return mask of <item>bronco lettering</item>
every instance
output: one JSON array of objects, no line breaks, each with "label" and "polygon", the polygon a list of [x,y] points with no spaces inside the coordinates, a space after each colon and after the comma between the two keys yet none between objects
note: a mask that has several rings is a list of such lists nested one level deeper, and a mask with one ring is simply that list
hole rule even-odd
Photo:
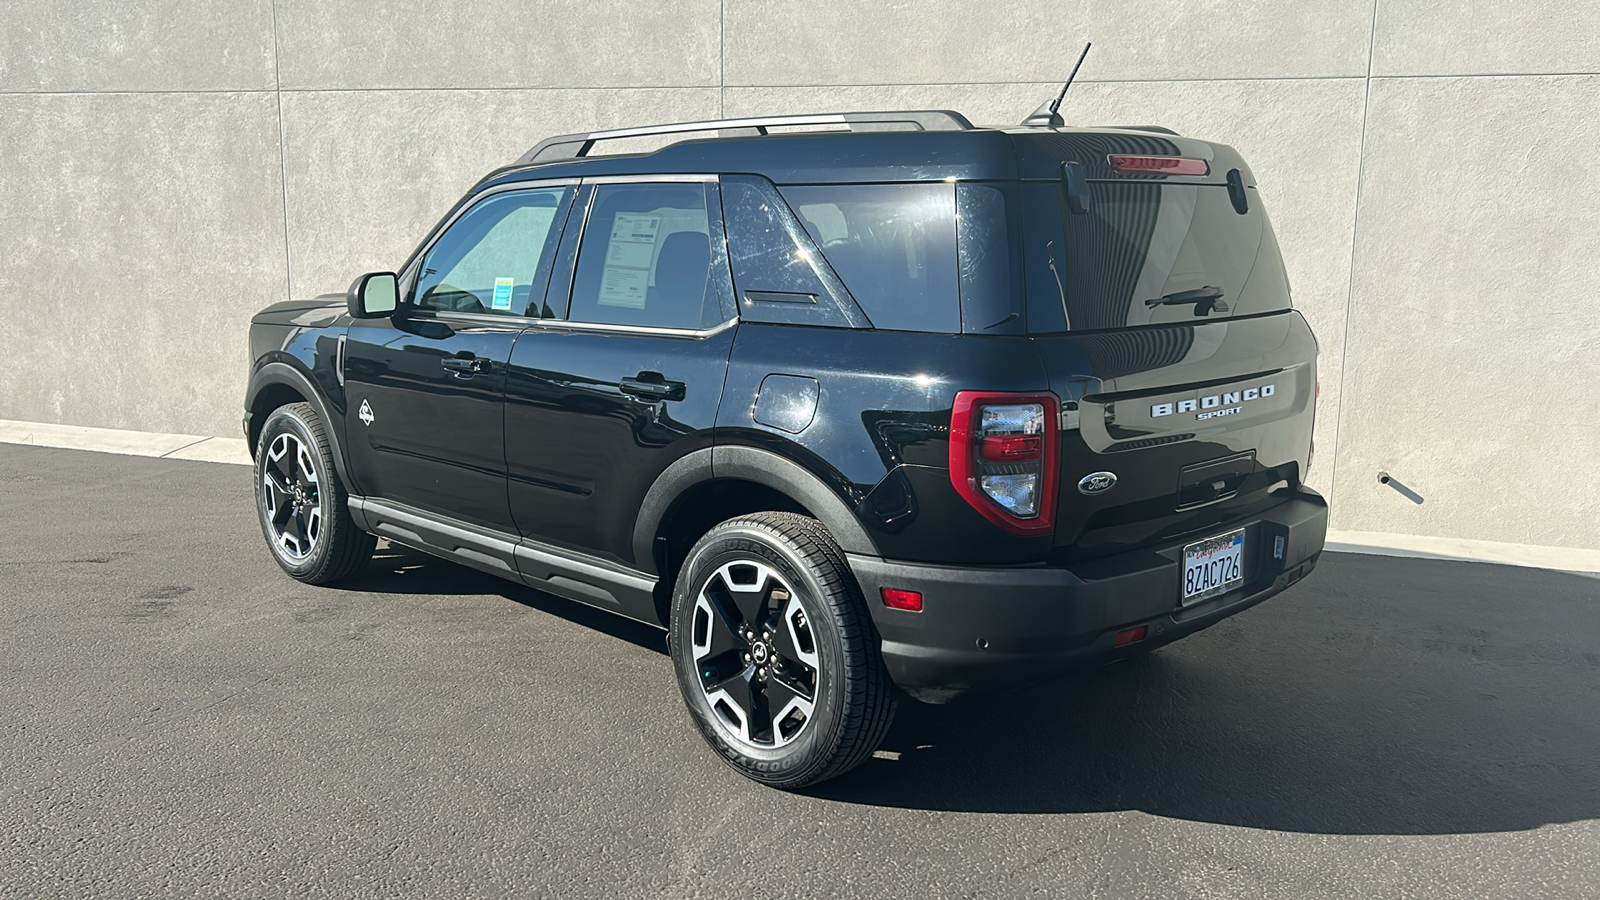
[{"label": "bronco lettering", "polygon": [[[1227,415],[1238,411],[1238,407],[1233,405],[1274,396],[1276,391],[1275,383],[1217,394],[1166,402],[1151,405],[1151,418],[1160,418],[1178,413],[1195,412],[1197,408],[1213,412],[1200,413],[1196,416],[1197,420],[1209,419],[1221,415]],[[1226,404],[1235,408],[1216,411]]]}]

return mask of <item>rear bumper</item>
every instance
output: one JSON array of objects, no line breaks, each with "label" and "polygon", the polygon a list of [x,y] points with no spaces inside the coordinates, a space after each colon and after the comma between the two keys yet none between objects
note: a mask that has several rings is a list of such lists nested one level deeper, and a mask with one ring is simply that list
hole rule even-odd
[{"label": "rear bumper", "polygon": [[[1183,608],[1179,607],[1183,546],[1205,535],[1066,567],[959,568],[849,555],[883,641],[881,650],[892,679],[915,696],[935,702],[969,691],[993,689],[1035,680],[1082,663],[1115,658],[1179,639],[1269,598],[1312,571],[1324,546],[1329,510],[1317,493],[1305,490],[1268,511],[1215,530],[1246,529],[1245,583],[1230,593]],[[922,592],[924,607],[918,612],[889,609],[880,600],[883,586]],[[1116,633],[1142,625],[1148,628],[1145,640],[1123,647],[1115,646]]]}]

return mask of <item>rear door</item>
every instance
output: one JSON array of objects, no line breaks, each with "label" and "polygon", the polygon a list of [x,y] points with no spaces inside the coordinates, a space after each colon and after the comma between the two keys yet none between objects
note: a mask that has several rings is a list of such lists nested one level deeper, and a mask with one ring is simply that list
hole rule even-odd
[{"label": "rear door", "polygon": [[683,456],[709,446],[733,340],[736,319],[717,183],[713,176],[587,179],[563,244],[548,301],[554,317],[531,325],[516,342],[507,386],[506,435],[511,513],[525,538],[645,569],[648,561],[634,559],[632,529],[644,496],[663,470]]},{"label": "rear door", "polygon": [[1056,546],[1061,559],[1085,559],[1190,536],[1208,536],[1226,523],[1279,502],[1303,481],[1310,454],[1316,388],[1316,343],[1303,318],[1290,307],[1288,284],[1275,240],[1256,191],[1234,171],[1173,178],[1147,174],[1087,181],[1087,203],[1075,202],[1062,182],[1024,183],[1021,188],[1027,251],[1028,323],[1054,391],[1063,401]]},{"label": "rear door", "polygon": [[359,492],[508,532],[513,530],[506,494],[503,391],[513,346],[528,320],[532,297],[542,298],[562,220],[570,207],[574,184],[492,192],[462,210],[436,237],[404,277],[404,300],[392,318],[357,320],[349,327],[344,363],[349,457]]}]

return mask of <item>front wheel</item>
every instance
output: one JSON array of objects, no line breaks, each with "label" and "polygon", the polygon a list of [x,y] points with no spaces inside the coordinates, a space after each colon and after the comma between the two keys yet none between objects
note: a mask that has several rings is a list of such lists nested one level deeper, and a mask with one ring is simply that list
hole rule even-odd
[{"label": "front wheel", "polygon": [[370,560],[377,538],[359,530],[349,516],[346,492],[337,474],[323,424],[309,403],[294,403],[274,410],[263,425],[255,456],[255,494],[261,527],[275,560],[290,576],[309,584],[329,584],[350,576]]},{"label": "front wheel", "polygon": [[864,761],[878,746],[892,722],[897,698],[880,655],[879,641],[859,589],[838,547],[819,521],[791,513],[764,513],[724,521],[701,539],[690,552],[675,584],[668,643],[684,699],[705,739],[723,759],[750,779],[779,788],[796,789],[839,775]]}]

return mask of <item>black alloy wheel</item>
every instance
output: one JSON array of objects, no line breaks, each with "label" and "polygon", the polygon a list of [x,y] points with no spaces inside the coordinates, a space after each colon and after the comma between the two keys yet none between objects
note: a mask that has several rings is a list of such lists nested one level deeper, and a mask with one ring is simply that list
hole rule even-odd
[{"label": "black alloy wheel", "polygon": [[690,552],[675,587],[668,643],[684,698],[706,740],[724,760],[750,778],[779,788],[796,789],[839,775],[865,760],[881,741],[893,717],[896,695],[879,655],[879,639],[842,553],[818,521],[791,513],[763,513],[726,521],[702,538]]},{"label": "black alloy wheel", "polygon": [[820,659],[803,604],[792,587],[774,568],[755,558],[730,561],[714,571],[698,590],[691,630],[693,656],[710,708],[730,736],[747,746],[759,749],[779,748],[792,742],[812,719],[820,676]]},{"label": "black alloy wheel", "polygon": [[376,538],[357,529],[348,512],[347,495],[335,469],[323,425],[310,404],[296,402],[273,411],[264,424],[255,452],[255,488],[260,524],[275,561],[291,576],[310,584],[327,584],[347,577],[367,562],[376,546]]},{"label": "black alloy wheel", "polygon": [[307,447],[296,433],[286,430],[279,433],[264,452],[261,483],[269,537],[278,552],[297,562],[305,560],[315,548],[321,529],[321,500],[317,470]]}]

